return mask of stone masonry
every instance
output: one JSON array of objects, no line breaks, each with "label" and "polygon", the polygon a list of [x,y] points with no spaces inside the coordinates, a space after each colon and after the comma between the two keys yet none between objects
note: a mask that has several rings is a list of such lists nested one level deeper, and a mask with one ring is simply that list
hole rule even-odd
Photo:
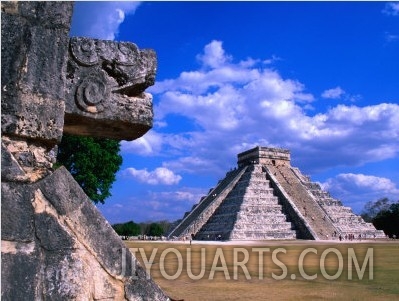
[{"label": "stone masonry", "polygon": [[[223,180],[187,214],[176,228],[170,233],[169,238],[194,235],[195,239],[204,240],[256,240],[279,239],[308,239],[317,240],[338,239],[339,235],[343,236],[350,234],[364,238],[385,238],[383,231],[375,229],[371,223],[365,223],[361,217],[354,214],[349,207],[343,206],[341,202],[331,197],[328,192],[323,191],[319,185],[311,182],[309,178],[303,175],[298,168],[290,167],[290,150],[275,148],[257,147],[238,154],[238,168],[233,172],[229,172]],[[232,173],[236,176],[231,178]]]},{"label": "stone masonry", "polygon": [[56,170],[52,168],[63,133],[131,140],[143,136],[152,126],[152,97],[143,91],[155,82],[156,58],[153,50],[139,50],[137,46],[131,43],[95,40],[86,38],[69,38],[70,23],[74,2],[47,2],[1,1],[1,79],[2,139],[1,164],[2,168],[1,197],[1,300],[170,300],[147,274],[66,169],[62,167]]}]

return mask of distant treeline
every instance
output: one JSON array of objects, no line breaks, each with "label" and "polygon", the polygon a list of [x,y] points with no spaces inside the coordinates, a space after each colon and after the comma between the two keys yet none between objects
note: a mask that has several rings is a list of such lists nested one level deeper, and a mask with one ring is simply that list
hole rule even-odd
[{"label": "distant treeline", "polygon": [[374,202],[370,201],[371,202],[366,203],[365,207],[361,215],[366,222],[370,222],[379,230],[384,230],[385,234],[392,238],[399,238],[399,200],[395,202],[392,201],[387,198],[383,198]]},{"label": "distant treeline", "polygon": [[153,222],[148,222],[136,223],[133,221],[131,221],[124,223],[113,224],[112,226],[116,233],[121,236],[137,236],[141,235],[152,236],[158,236],[156,237],[165,236],[171,229],[171,225],[173,224],[168,221],[164,220],[163,221]]}]

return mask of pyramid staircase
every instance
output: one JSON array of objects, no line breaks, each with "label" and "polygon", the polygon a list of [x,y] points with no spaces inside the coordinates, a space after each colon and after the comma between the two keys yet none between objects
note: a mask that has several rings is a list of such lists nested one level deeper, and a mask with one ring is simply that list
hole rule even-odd
[{"label": "pyramid staircase", "polygon": [[286,217],[282,212],[282,207],[278,203],[278,198],[273,195],[273,189],[269,187],[269,182],[260,165],[252,165],[246,171],[218,208],[196,235],[194,239],[205,240],[214,240],[219,238],[223,240],[238,240],[287,239],[296,239],[296,234],[292,228],[292,224],[286,221]]}]

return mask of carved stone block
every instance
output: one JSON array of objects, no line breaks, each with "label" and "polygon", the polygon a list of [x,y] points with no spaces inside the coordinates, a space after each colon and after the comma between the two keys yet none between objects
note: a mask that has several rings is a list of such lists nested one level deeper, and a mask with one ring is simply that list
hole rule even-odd
[{"label": "carved stone block", "polygon": [[65,132],[75,134],[130,140],[140,137],[152,127],[153,114],[152,109],[152,96],[143,90],[154,84],[156,71],[156,56],[153,50],[139,50],[135,44],[126,42],[116,42],[77,37],[72,37],[69,44],[69,57],[67,69],[67,87],[65,119]]}]

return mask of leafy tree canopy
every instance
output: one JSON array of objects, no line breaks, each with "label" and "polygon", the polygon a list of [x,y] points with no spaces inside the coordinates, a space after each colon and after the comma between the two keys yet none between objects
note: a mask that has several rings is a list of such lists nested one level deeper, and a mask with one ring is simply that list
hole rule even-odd
[{"label": "leafy tree canopy", "polygon": [[119,154],[120,149],[120,145],[119,141],[108,139],[68,135],[64,135],[58,148],[57,161],[57,165],[64,165],[69,171],[91,200],[95,203],[104,203],[105,199],[111,196],[110,190],[115,179],[115,175],[122,163],[122,158]]},{"label": "leafy tree canopy", "polygon": [[149,227],[149,231],[147,235],[152,236],[162,236],[164,232],[162,226],[158,223],[151,223]]},{"label": "leafy tree canopy", "polygon": [[382,198],[376,201],[370,201],[365,204],[364,209],[361,215],[363,219],[367,222],[372,222],[372,221],[380,211],[388,210],[392,202],[387,198]]},{"label": "leafy tree canopy", "polygon": [[383,210],[378,213],[373,219],[373,223],[376,228],[379,229],[383,230],[389,237],[399,237],[399,201],[398,203],[394,203],[390,205],[390,206],[387,210]]},{"label": "leafy tree canopy", "polygon": [[365,208],[362,214],[363,219],[368,222],[372,222],[376,229],[383,230],[385,234],[389,235],[391,238],[394,235],[399,238],[399,201],[395,202],[390,201],[388,198],[383,198],[374,202],[370,202],[366,203]]},{"label": "leafy tree canopy", "polygon": [[141,230],[140,226],[132,221],[129,221],[129,222],[121,224],[116,224],[112,225],[112,226],[117,234],[123,236],[137,236],[141,234]]},{"label": "leafy tree canopy", "polygon": [[112,226],[115,231],[118,235],[125,236],[136,236],[140,235],[155,236],[159,237],[165,235],[170,228],[172,224],[165,220],[157,222],[144,222],[137,224],[131,221],[124,223],[113,224]]}]

